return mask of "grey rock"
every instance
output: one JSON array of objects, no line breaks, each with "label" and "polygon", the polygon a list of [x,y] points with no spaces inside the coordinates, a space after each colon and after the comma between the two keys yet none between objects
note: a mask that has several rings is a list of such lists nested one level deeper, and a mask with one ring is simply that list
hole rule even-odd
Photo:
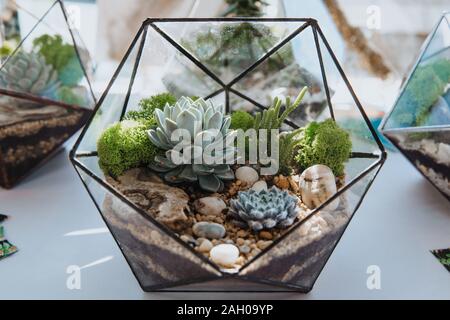
[{"label": "grey rock", "polygon": [[193,227],[193,231],[196,236],[211,239],[219,239],[224,237],[226,232],[225,228],[221,225],[216,223],[208,222],[197,222]]}]

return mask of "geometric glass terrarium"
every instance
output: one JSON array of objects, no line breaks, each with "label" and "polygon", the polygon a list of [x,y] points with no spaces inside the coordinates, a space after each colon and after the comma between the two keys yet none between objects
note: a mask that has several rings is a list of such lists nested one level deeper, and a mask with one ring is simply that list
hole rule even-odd
[{"label": "geometric glass terrarium", "polygon": [[[314,19],[227,18],[188,18],[184,19],[147,19],[143,24],[71,152],[71,160],[88,192],[144,291],[289,291],[306,292],[310,290],[384,162],[386,154],[351,86],[318,25]],[[339,157],[336,153],[325,159],[312,161],[312,165],[323,165],[312,169],[306,165],[300,170],[263,176],[263,165],[237,164],[208,171],[212,167],[178,166],[168,160],[172,154],[152,156],[153,163],[128,163],[152,143],[172,153],[163,135],[177,127],[187,127],[197,133],[198,127],[185,119],[203,119],[204,128],[215,126],[227,133],[230,112],[232,131],[236,126],[236,115],[252,120],[251,127],[263,127],[275,119],[280,121],[281,130],[280,141],[294,131],[295,149],[280,149],[280,159],[284,158],[289,164],[307,154],[306,144],[316,151],[318,145],[324,146],[324,154],[343,145],[345,163],[335,171],[330,164]],[[307,185],[317,182],[318,177],[325,179],[317,185],[319,192],[328,192],[325,198],[314,204],[308,203],[312,198]],[[282,115],[293,105],[298,106],[286,117],[274,118],[268,116],[259,122],[262,110],[274,116],[273,101]],[[154,122],[136,125],[135,118],[139,115]],[[169,102],[153,109],[145,107],[158,103],[154,96]],[[285,209],[272,208],[270,199]],[[245,196],[253,197],[250,207]],[[296,98],[300,91],[304,95],[302,100]],[[328,137],[320,142],[317,137],[324,135]],[[134,143],[143,143],[137,148],[128,142]],[[253,139],[246,146],[251,150]],[[317,174],[322,168],[326,175]]]},{"label": "geometric glass terrarium", "polygon": [[23,38],[18,46],[4,62],[0,69],[0,187],[11,188],[22,178],[51,157],[67,139],[80,129],[90,116],[95,100],[88,77],[90,70],[90,60],[88,51],[79,45],[80,41],[76,31],[71,28],[63,3],[56,0],[45,14],[40,18],[28,35]]},{"label": "geometric glass terrarium", "polygon": [[385,118],[380,127],[383,133],[406,157],[446,198],[450,200],[450,13],[446,13],[440,19],[437,25],[427,39],[417,62],[403,86],[400,94],[391,111]]}]

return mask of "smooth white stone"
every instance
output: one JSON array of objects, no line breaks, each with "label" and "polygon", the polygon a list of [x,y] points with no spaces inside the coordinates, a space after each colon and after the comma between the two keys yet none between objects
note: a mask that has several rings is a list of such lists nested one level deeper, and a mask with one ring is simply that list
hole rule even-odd
[{"label": "smooth white stone", "polygon": [[262,181],[256,181],[258,182],[254,183],[251,189],[255,190],[257,192],[264,190],[268,191],[268,187],[266,181],[260,180]]},{"label": "smooth white stone", "polygon": [[226,210],[226,205],[224,201],[222,199],[215,197],[206,197],[198,199],[194,203],[194,207],[197,212],[203,215],[220,215],[225,208]]},{"label": "smooth white stone", "polygon": [[235,245],[229,244],[219,244],[211,249],[210,253],[210,257],[213,262],[221,266],[226,267],[233,267],[239,257],[239,250]]},{"label": "smooth white stone", "polygon": [[259,176],[258,172],[254,169],[250,167],[246,166],[245,166],[238,168],[235,173],[236,179],[237,179],[245,183],[247,187],[249,187],[259,180]]}]

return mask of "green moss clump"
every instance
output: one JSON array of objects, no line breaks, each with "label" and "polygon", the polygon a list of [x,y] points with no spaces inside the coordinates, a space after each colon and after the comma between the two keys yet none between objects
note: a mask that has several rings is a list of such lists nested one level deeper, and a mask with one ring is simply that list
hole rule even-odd
[{"label": "green moss clump", "polygon": [[434,62],[420,66],[414,72],[396,106],[392,115],[395,125],[400,127],[425,125],[428,119],[430,110],[433,105],[444,92],[446,86],[450,81],[450,60],[446,59],[440,59]]},{"label": "green moss clump", "polygon": [[151,98],[142,99],[139,103],[139,110],[135,111],[130,111],[125,115],[124,119],[129,120],[145,120],[151,124],[155,124],[154,119],[154,113],[155,109],[163,109],[166,104],[173,105],[178,101],[175,96],[169,93],[163,93],[156,95],[149,97]]},{"label": "green moss clump", "polygon": [[115,177],[121,174],[126,170],[151,163],[160,150],[150,142],[147,134],[148,126],[144,121],[125,120],[114,124],[106,129],[97,141],[97,149],[99,160],[99,165],[104,172]]},{"label": "green moss clump", "polygon": [[59,35],[54,36],[44,35],[32,41],[35,50],[44,57],[47,64],[52,65],[54,69],[58,72],[59,79],[64,86],[73,86],[77,85],[84,75],[78,59],[76,51],[73,45],[64,43],[62,37]]},{"label": "green moss clump", "polygon": [[240,129],[244,130],[245,131],[254,127],[254,124],[255,120],[253,116],[247,112],[239,110],[232,113],[231,118],[231,123],[230,128],[235,130]]},{"label": "green moss clump", "polygon": [[295,159],[302,170],[316,164],[321,164],[329,166],[336,176],[340,176],[344,174],[344,164],[348,159],[351,153],[352,145],[348,132],[339,127],[334,120],[329,119],[320,123],[314,122],[310,123],[303,131],[297,145],[298,149]]}]

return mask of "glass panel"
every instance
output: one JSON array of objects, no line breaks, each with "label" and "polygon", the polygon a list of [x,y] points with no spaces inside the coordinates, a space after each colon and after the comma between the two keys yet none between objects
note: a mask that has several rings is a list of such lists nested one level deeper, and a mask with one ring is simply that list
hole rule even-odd
[{"label": "glass panel", "polygon": [[167,287],[205,280],[217,279],[220,275],[218,271],[191,251],[184,242],[175,240],[159,227],[154,224],[148,216],[144,216],[90,177],[80,169],[76,167],[89,192],[111,232],[117,242],[140,284],[144,290],[153,290],[163,287]]},{"label": "glass panel", "polygon": [[86,152],[91,152],[96,150],[96,146],[97,140],[104,129],[113,123],[119,121],[127,103],[127,95],[131,82],[133,71],[135,67],[139,50],[143,39],[142,33],[136,37],[134,42],[123,62],[118,68],[113,79],[104,93],[97,106],[97,110],[93,119],[88,125],[85,133],[82,137],[80,145],[77,151],[81,153]]},{"label": "glass panel", "polygon": [[338,207],[334,209],[334,201],[327,205],[309,218],[304,220],[300,225],[292,229],[290,233],[276,242],[246,267],[241,270],[239,274],[253,280],[267,281],[304,288],[311,288],[345,229],[365,194],[379,167],[377,166],[355,184],[345,191],[339,198]]},{"label": "glass panel", "polygon": [[150,25],[147,28],[145,41],[139,61],[134,80],[129,102],[127,106],[127,111],[137,109],[140,100],[159,93],[169,92],[177,97],[188,96],[205,97],[213,93],[222,88],[219,84],[210,77],[190,60]]},{"label": "glass panel", "polygon": [[2,61],[18,46],[20,42],[31,30],[45,13],[55,2],[55,0],[42,0],[38,1],[22,0],[4,0],[0,2],[0,10],[2,14],[0,16],[0,46],[1,48],[0,57]]},{"label": "glass panel", "polygon": [[[353,144],[352,151],[356,153],[378,154],[379,148],[371,131],[364,119],[351,92],[351,88],[346,84],[333,59],[331,53],[326,46],[320,34],[318,38],[320,46],[320,50],[322,57],[327,83],[330,90],[330,97],[335,120],[341,127],[346,129],[350,134]],[[371,114],[367,116],[375,119],[381,115],[375,114]],[[372,160],[376,161],[377,159]]]},{"label": "glass panel", "polygon": [[218,77],[222,82],[227,83],[253,64],[301,25],[301,23],[295,22],[284,22],[283,24],[275,22],[266,22],[262,23],[248,22],[197,22],[193,23],[179,22],[173,22],[169,23],[156,23],[157,27],[160,28]]},{"label": "glass panel", "polygon": [[329,117],[328,106],[324,87],[322,79],[322,75],[317,54],[315,49],[314,40],[311,27],[308,27],[297,35],[277,51],[233,86],[233,88],[264,106],[269,106],[274,97],[290,97],[293,102],[304,85],[308,87],[308,93],[306,94],[300,107],[291,114],[290,119],[295,122],[300,126],[317,119],[321,114],[322,118]]},{"label": "glass panel", "polygon": [[[80,56],[86,61],[89,54],[85,48],[78,47],[65,19],[62,7],[58,2],[48,11],[42,19],[23,40],[20,47],[6,60],[0,71],[0,89],[35,99],[42,98],[70,105],[89,108],[93,107],[95,101],[85,71],[85,66],[81,63]],[[35,103],[16,105],[17,109],[36,107]],[[2,96],[1,101],[6,101],[8,97]]]}]

